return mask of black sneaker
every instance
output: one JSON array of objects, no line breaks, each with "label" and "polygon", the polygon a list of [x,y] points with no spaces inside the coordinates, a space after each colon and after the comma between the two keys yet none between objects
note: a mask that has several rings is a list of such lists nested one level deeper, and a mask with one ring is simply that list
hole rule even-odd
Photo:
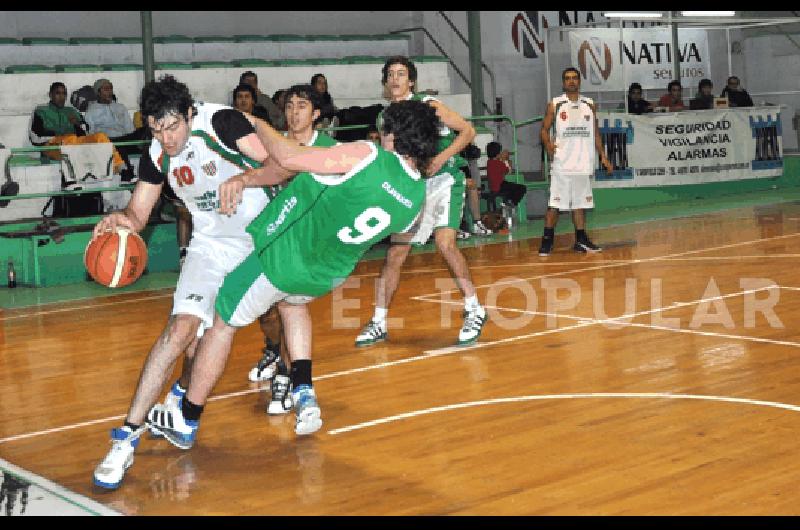
[{"label": "black sneaker", "polygon": [[280,359],[280,346],[273,343],[268,339],[265,347],[262,351],[262,357],[258,362],[256,366],[252,368],[248,374],[248,379],[252,382],[259,382],[269,380],[273,378],[277,372],[278,362]]},{"label": "black sneaker", "polygon": [[573,251],[584,253],[592,253],[601,252],[602,248],[598,246],[591,242],[587,236],[586,238],[576,241],[573,247]]},{"label": "black sneaker", "polygon": [[554,238],[549,238],[543,237],[541,243],[539,250],[539,256],[545,257],[550,255],[552,251],[554,240]]}]

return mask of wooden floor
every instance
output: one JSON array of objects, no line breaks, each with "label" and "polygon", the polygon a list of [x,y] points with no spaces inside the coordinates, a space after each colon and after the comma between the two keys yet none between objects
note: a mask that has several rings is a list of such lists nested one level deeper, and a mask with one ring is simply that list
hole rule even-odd
[{"label": "wooden floor", "polygon": [[389,342],[366,349],[354,348],[353,338],[372,311],[374,281],[381,262],[362,263],[344,288],[314,302],[314,377],[325,425],[315,436],[295,438],[292,415],[271,418],[264,413],[269,393],[247,381],[247,371],[259,357],[262,339],[256,325],[238,333],[231,360],[203,416],[196,447],[184,452],[163,441],[143,439],[121,489],[108,494],[91,485],[92,470],[109,449],[108,430],[118,425],[128,405],[145,355],[166,321],[172,301],[168,290],[7,311],[0,315],[0,457],[121,512],[135,514],[800,514],[800,462],[796,452],[800,421],[800,266],[800,204],[786,203],[687,218],[634,224],[590,232],[596,242],[608,246],[602,254],[586,256],[571,252],[572,236],[559,236],[550,258],[538,258],[538,238],[464,249],[482,302],[493,308],[479,345],[454,349],[460,323],[460,299],[439,254],[414,255],[408,262],[393,307]]}]

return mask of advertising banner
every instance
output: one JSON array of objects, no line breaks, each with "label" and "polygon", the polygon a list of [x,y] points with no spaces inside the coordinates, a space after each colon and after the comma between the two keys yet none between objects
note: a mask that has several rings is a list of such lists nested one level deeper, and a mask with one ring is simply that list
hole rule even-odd
[{"label": "advertising banner", "polygon": [[598,113],[598,124],[607,155],[615,169],[611,174],[601,169],[596,169],[593,187],[633,187],[688,184],[781,176],[783,169],[782,146],[782,131],[780,107],[739,108],[636,115],[621,113]]}]

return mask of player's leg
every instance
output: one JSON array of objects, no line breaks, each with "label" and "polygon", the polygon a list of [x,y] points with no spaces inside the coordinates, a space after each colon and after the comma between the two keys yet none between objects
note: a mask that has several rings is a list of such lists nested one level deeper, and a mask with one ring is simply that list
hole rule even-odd
[{"label": "player's leg", "polygon": [[276,374],[278,366],[278,362],[281,357],[282,328],[278,313],[276,308],[272,308],[267,312],[259,317],[259,326],[264,336],[264,347],[262,350],[262,357],[254,367],[249,371],[248,378],[251,382],[255,382],[271,380]]},{"label": "player's leg", "polygon": [[585,230],[585,209],[594,207],[590,176],[586,175],[572,177],[572,199],[573,208],[572,217],[576,235],[576,239],[573,248],[576,252],[589,253],[602,252],[602,248],[594,244],[589,238]]},{"label": "player's leg", "polygon": [[321,412],[313,386],[311,353],[312,349],[312,325],[307,303],[311,298],[290,296],[278,303],[278,309],[285,326],[286,348],[291,359],[291,399],[294,405],[296,419],[295,432],[299,435],[306,435],[318,431],[322,424]]},{"label": "player's leg", "polygon": [[473,221],[471,229],[472,233],[479,235],[491,235],[492,231],[485,226],[481,220],[479,200],[479,193],[473,179],[466,179],[467,198],[467,202]]},{"label": "player's leg", "polygon": [[[477,341],[487,318],[485,309],[479,303],[467,262],[457,245],[456,238],[457,231],[464,208],[465,188],[465,182],[462,174],[450,176],[449,182],[449,190],[438,195],[439,199],[439,206],[437,210],[441,216],[437,221],[434,235],[437,248],[445,260],[456,282],[464,297],[464,323],[459,334],[458,344],[468,344]],[[443,186],[447,185],[444,181]]]},{"label": "player's leg", "polygon": [[554,230],[559,218],[559,210],[569,206],[569,198],[567,194],[569,191],[568,178],[551,172],[550,192],[549,195],[548,207],[545,216],[544,230],[539,251],[539,256],[545,257],[550,255],[552,251],[554,240]]},{"label": "player's leg", "polygon": [[376,293],[375,310],[372,318],[364,327],[357,337],[355,342],[356,346],[368,346],[384,340],[388,337],[387,324],[388,308],[399,284],[401,269],[410,252],[411,248],[409,244],[393,244],[389,247],[380,276],[376,283]]},{"label": "player's leg", "polygon": [[252,253],[225,278],[217,294],[215,308],[216,312],[213,324],[205,333],[199,343],[195,357],[190,384],[179,409],[172,409],[159,405],[152,408],[147,417],[148,423],[161,430],[170,442],[182,449],[188,449],[194,444],[201,414],[209,395],[223,373],[235,332],[239,328],[250,324],[286,295],[274,287],[264,275],[256,253]]},{"label": "player's leg", "polygon": [[102,462],[94,470],[94,483],[103,488],[114,489],[119,486],[127,470],[133,463],[135,449],[138,445],[140,436],[145,430],[144,421],[146,413],[156,402],[160,392],[172,371],[177,358],[190,344],[196,335],[201,320],[194,315],[178,314],[171,317],[165,329],[152,348],[142,369],[135,393],[123,426],[112,430],[111,435],[112,447]]}]

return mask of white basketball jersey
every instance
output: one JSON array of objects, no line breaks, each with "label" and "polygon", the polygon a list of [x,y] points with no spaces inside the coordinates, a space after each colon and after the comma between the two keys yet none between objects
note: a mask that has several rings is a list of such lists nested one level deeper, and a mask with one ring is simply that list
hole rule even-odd
[{"label": "white basketball jersey", "polygon": [[581,95],[575,103],[569,99],[565,93],[551,100],[555,110],[553,125],[555,132],[554,142],[557,146],[551,169],[553,173],[569,175],[573,174],[588,175],[594,172],[596,153],[595,146],[595,117],[591,105],[593,100]]},{"label": "white basketball jersey", "polygon": [[235,238],[249,243],[251,239],[245,228],[264,208],[270,202],[267,193],[261,188],[245,188],[242,203],[237,206],[236,213],[230,216],[219,214],[219,186],[231,177],[242,173],[248,168],[253,167],[253,161],[239,153],[228,149],[216,136],[211,120],[215,112],[232,107],[206,103],[197,103],[197,113],[192,120],[192,131],[186,146],[179,155],[168,159],[169,166],[165,169],[161,145],[154,139],[150,147],[150,156],[157,168],[168,176],[169,184],[191,213],[193,225],[192,237]]}]

